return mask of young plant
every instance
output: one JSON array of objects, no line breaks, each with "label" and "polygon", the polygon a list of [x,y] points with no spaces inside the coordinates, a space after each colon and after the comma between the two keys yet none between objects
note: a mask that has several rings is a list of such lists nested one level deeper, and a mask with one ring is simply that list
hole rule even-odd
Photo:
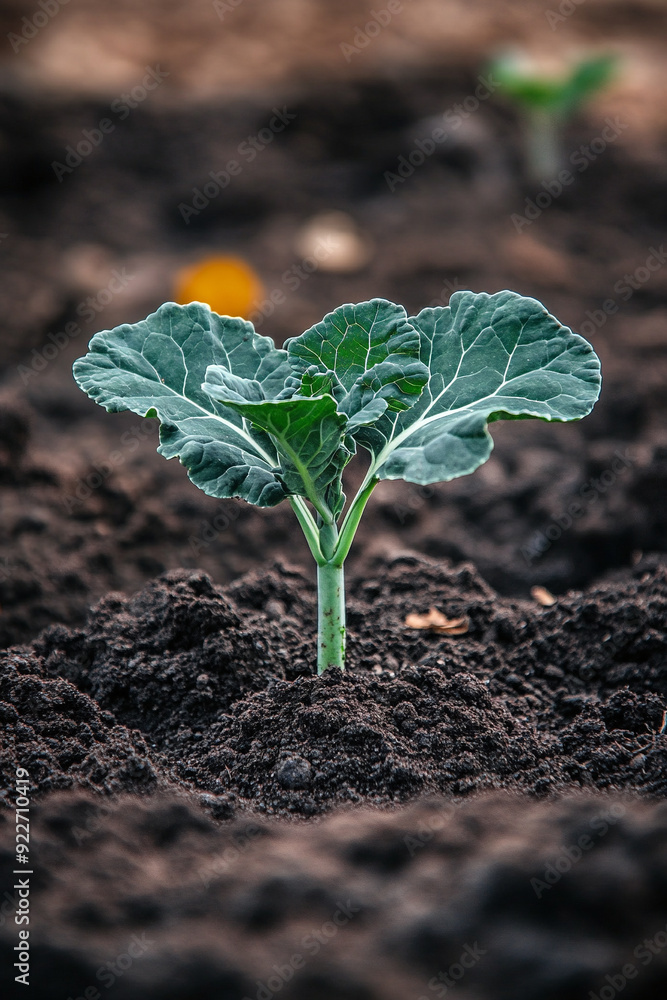
[{"label": "young plant", "polygon": [[555,178],[563,165],[562,140],[563,125],[593,93],[605,86],[613,76],[616,63],[615,56],[603,55],[583,59],[564,76],[558,77],[540,71],[539,66],[533,67],[519,56],[507,55],[496,59],[490,70],[497,79],[502,92],[518,104],[522,112],[525,125],[525,151],[527,167],[531,180],[538,182]]},{"label": "young plant", "polygon": [[[470,473],[488,459],[493,443],[487,424],[495,420],[533,417],[548,421],[576,421],[591,411],[600,391],[600,364],[590,344],[552,317],[538,301],[507,290],[493,294],[456,291],[448,307],[428,308],[409,319],[404,308],[382,299],[343,305],[280,349],[243,319],[217,315],[202,303],[166,303],[144,321],[95,334],[88,354],[73,365],[79,387],[110,412],[127,410],[160,420],[160,453],[167,458],[179,457],[191,480],[207,494],[220,498],[239,497],[264,508],[289,500],[318,567],[318,673],[345,664],[344,564],[368,499],[381,479],[401,479],[426,486]],[[365,480],[347,508],[341,475],[359,445],[371,456]]]}]

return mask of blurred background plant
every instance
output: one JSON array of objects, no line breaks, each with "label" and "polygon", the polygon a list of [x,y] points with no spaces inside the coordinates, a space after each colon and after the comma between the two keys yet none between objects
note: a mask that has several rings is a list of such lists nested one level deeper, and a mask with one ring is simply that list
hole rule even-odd
[{"label": "blurred background plant", "polygon": [[546,60],[532,59],[527,52],[513,51],[498,56],[490,63],[490,71],[498,84],[501,95],[517,105],[521,114],[524,134],[526,174],[534,182],[554,179],[565,164],[563,127],[570,117],[577,113],[591,96],[606,86],[614,77],[618,70],[618,58],[610,54],[583,57],[569,68],[551,64]]}]

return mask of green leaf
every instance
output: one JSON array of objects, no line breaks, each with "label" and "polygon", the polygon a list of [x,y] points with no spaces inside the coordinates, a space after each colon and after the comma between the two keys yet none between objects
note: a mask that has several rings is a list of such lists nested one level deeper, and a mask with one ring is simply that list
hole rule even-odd
[{"label": "green leaf", "polygon": [[266,397],[261,383],[255,379],[243,378],[235,375],[222,365],[211,365],[206,369],[205,378],[202,388],[207,395],[222,402],[257,402],[264,401]]},{"label": "green leaf", "polygon": [[288,340],[285,345],[294,371],[302,373],[313,367],[321,372],[333,371],[346,391],[350,391],[358,378],[364,375],[374,366],[389,359],[399,362],[408,358],[418,359],[420,347],[419,335],[407,319],[406,309],[380,298],[357,304],[346,304],[329,313],[323,320],[298,337]]},{"label": "green leaf", "polygon": [[557,321],[538,301],[507,290],[496,294],[455,292],[447,308],[426,309],[411,320],[421,335],[421,358],[431,371],[429,382],[416,405],[393,422],[382,416],[374,427],[361,428],[356,439],[373,453],[371,474],[383,479],[402,479],[421,484],[447,481],[473,471],[487,459],[494,445],[486,424],[494,420],[533,417],[550,421],[578,420],[591,410],[600,392],[600,363],[590,344]]},{"label": "green leaf", "polygon": [[586,98],[607,84],[613,77],[617,63],[615,55],[605,54],[583,59],[564,77],[552,77],[523,65],[520,59],[514,55],[501,56],[492,63],[491,72],[497,79],[500,87],[505,94],[530,108],[563,115],[573,112]]},{"label": "green leaf", "polygon": [[388,409],[386,400],[375,397],[355,412],[348,422],[348,433],[353,436],[353,440],[357,440],[355,432],[360,428],[376,423]]},{"label": "green leaf", "polygon": [[344,388],[333,371],[321,371],[315,366],[310,366],[303,374],[298,384],[298,396],[311,397],[325,395],[329,395],[338,400],[344,399],[346,393]]},{"label": "green leaf", "polygon": [[603,88],[614,76],[617,65],[617,59],[615,55],[606,54],[583,60],[574,69],[561,97],[561,107],[564,112],[573,111],[590,95]]},{"label": "green leaf", "polygon": [[335,399],[328,395],[308,398],[300,397],[285,400],[247,401],[237,387],[229,388],[229,380],[223,370],[209,367],[204,385],[205,391],[249,421],[253,427],[269,435],[277,450],[280,463],[278,473],[287,494],[307,497],[325,520],[330,521],[343,507],[344,497],[340,489],[340,479],[343,468],[351,456],[344,443],[347,427],[347,417],[337,412]]},{"label": "green leaf", "polygon": [[353,416],[357,414],[372,402],[383,402],[382,412],[389,410],[395,413],[401,412],[413,406],[417,401],[429,379],[429,370],[420,360],[401,359],[398,362],[392,359],[373,366],[370,370],[356,380],[350,392],[340,404],[341,411]]},{"label": "green leaf", "polygon": [[301,374],[303,386],[298,390],[301,395],[311,395],[310,383],[314,383],[316,390],[328,392],[337,399],[339,411],[350,417],[349,431],[356,435],[356,429],[389,410],[395,414],[414,405],[428,380],[428,370],[419,359],[420,345],[419,333],[409,321],[404,308],[382,299],[341,306],[299,337],[285,343],[293,369]]},{"label": "green leaf", "polygon": [[[599,362],[590,345],[561,324],[536,300],[507,291],[494,294],[455,293],[448,308],[427,309],[409,320],[402,308],[380,299],[342,307],[280,351],[242,319],[217,316],[199,302],[182,307],[169,302],[144,321],[95,335],[88,354],[74,364],[75,378],[84,391],[111,411],[128,410],[160,419],[160,454],[180,457],[194,483],[217,497],[239,496],[257,505],[271,506],[288,497],[309,499],[327,525],[336,519],[343,508],[342,472],[359,442],[373,454],[367,482],[400,478],[423,484],[447,480],[471,472],[488,458],[493,444],[487,426],[494,420],[532,417],[561,421],[579,419],[591,410],[600,390]],[[304,505],[300,512],[306,527],[308,512]]]},{"label": "green leaf", "polygon": [[237,411],[214,401],[202,388],[208,366],[221,365],[229,372],[230,386],[242,384],[236,380],[251,380],[262,394],[271,400],[282,390],[291,370],[285,350],[277,350],[271,338],[259,336],[250,323],[238,318],[219,317],[206,306],[198,302],[183,306],[167,302],[143,321],[96,334],[89,346],[90,352],[74,364],[74,376],[81,389],[111,412],[130,410],[143,416],[156,415],[161,422],[159,452],[167,458],[179,457],[193,482],[208,494],[217,497],[239,496],[258,506],[274,506],[286,497],[286,490],[277,473],[278,457],[268,437],[260,431],[254,431]]},{"label": "green leaf", "polygon": [[556,109],[560,104],[567,82],[559,79],[554,80],[546,78],[532,77],[523,77],[509,67],[502,70],[496,67],[492,71],[499,79],[503,92],[519,103],[538,109]]}]

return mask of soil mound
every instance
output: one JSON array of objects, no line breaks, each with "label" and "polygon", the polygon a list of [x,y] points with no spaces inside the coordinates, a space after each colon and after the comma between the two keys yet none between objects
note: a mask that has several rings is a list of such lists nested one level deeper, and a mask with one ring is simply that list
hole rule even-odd
[{"label": "soil mound", "polygon": [[[298,571],[278,565],[265,574],[250,574],[226,588],[216,588],[204,573],[168,572],[131,599],[112,593],[92,610],[84,630],[50,627],[32,646],[4,653],[0,694],[2,717],[16,727],[18,750],[4,743],[7,768],[17,754],[39,792],[68,786],[111,792],[179,787],[198,792],[216,816],[231,816],[238,807],[267,813],[311,816],[350,802],[387,806],[431,791],[460,796],[491,789],[515,789],[542,796],[574,789],[630,790],[662,796],[667,789],[667,676],[664,670],[667,567],[650,560],[585,592],[565,595],[551,608],[498,597],[470,566],[454,566],[406,556],[389,563],[381,574],[351,588],[349,670],[315,678],[314,590]],[[405,628],[405,615],[434,606],[470,622],[464,636],[444,637]]]}]

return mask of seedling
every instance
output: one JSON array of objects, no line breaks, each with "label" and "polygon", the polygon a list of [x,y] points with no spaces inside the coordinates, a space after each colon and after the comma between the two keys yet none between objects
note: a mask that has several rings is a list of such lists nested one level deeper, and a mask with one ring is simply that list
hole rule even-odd
[{"label": "seedling", "polygon": [[491,69],[504,93],[520,106],[525,124],[525,143],[527,168],[531,179],[538,182],[556,177],[563,164],[562,143],[563,124],[575,113],[589,96],[606,85],[613,76],[616,60],[614,56],[604,55],[583,59],[564,76],[556,77],[531,66],[519,57],[508,55],[497,58]]},{"label": "seedling", "polygon": [[[472,472],[487,460],[494,445],[487,424],[498,419],[578,420],[591,411],[600,391],[600,362],[589,344],[549,314],[539,302],[510,291],[488,293],[454,292],[448,307],[427,308],[409,319],[404,308],[382,299],[343,305],[280,349],[243,319],[216,315],[204,303],[164,304],[144,321],[96,334],[89,345],[91,351],[73,365],[76,381],[89,396],[111,412],[127,410],[160,420],[160,453],[167,458],[179,457],[194,484],[217,498],[239,497],[257,506],[270,507],[289,500],[318,567],[318,674],[332,667],[345,668],[345,620],[344,564],[367,502],[379,481],[400,479],[423,485],[447,481]],[[369,467],[360,489],[347,506],[341,476],[359,445],[369,453]]]}]

